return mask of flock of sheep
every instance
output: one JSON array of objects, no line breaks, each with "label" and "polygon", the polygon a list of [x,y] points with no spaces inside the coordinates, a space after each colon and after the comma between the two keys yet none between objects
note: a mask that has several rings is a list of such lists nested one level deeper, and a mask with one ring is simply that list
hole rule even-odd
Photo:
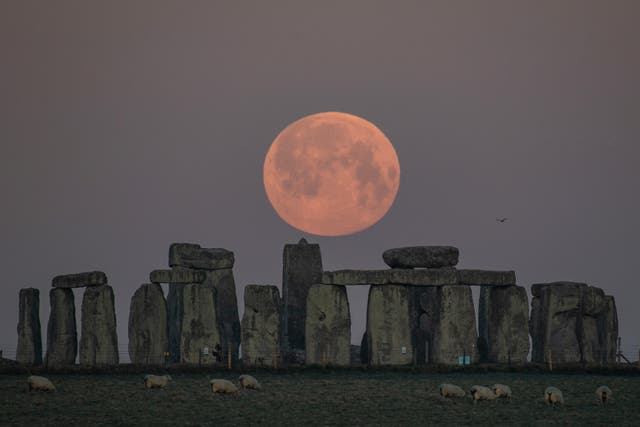
[{"label": "flock of sheep", "polygon": [[[495,384],[490,388],[485,386],[477,385],[472,386],[469,392],[474,404],[481,400],[493,400],[497,398],[502,398],[511,399],[512,392],[509,386],[502,384]],[[549,385],[544,392],[544,399],[547,404],[555,406],[564,404],[564,398],[561,390],[555,387]],[[464,397],[466,394],[462,388],[453,384],[444,383],[439,386],[440,395],[444,398]],[[609,387],[602,385],[596,389],[595,393],[597,402],[603,406],[611,397],[612,393]]]},{"label": "flock of sheep", "polygon": [[[481,400],[493,400],[499,398],[512,399],[512,392],[509,386],[502,384],[494,384],[491,388],[479,385],[472,386],[469,392],[474,404]],[[212,379],[210,383],[211,392],[228,394],[238,392],[239,388],[233,382],[223,379]],[[41,376],[30,376],[27,381],[30,391],[34,390],[45,391],[55,391],[55,387],[49,379]],[[158,388],[165,388],[172,379],[170,375],[144,375],[144,385],[147,389]],[[441,398],[450,398],[463,397],[467,394],[462,388],[454,384],[444,383],[439,386],[439,391]],[[547,404],[555,406],[564,404],[564,398],[561,390],[549,385],[544,392],[544,399]],[[238,381],[241,389],[262,390],[261,384],[252,376],[244,374],[239,376]],[[606,404],[613,394],[608,386],[602,385],[596,389],[595,393],[597,402],[602,405]]]}]

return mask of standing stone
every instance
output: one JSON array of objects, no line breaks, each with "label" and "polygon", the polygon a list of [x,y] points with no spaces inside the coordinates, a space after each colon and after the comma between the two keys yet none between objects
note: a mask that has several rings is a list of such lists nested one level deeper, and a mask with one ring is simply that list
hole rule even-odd
[{"label": "standing stone", "polygon": [[360,350],[360,363],[364,365],[368,365],[370,360],[368,350],[369,352],[367,335],[365,330],[362,337],[361,341]]},{"label": "standing stone", "polygon": [[377,366],[382,365],[406,365],[412,362],[413,354],[410,319],[409,314],[409,294],[408,287],[403,285],[371,285],[369,293],[367,315],[367,326],[366,330],[369,360],[369,364]]},{"label": "standing stone", "polygon": [[618,343],[618,321],[617,310],[614,297],[612,296],[606,296],[606,308],[604,314],[600,319],[599,332],[602,342],[602,365],[610,365],[615,363]]},{"label": "standing stone", "polygon": [[165,359],[164,353],[168,350],[167,306],[161,286],[157,284],[143,284],[134,294],[131,299],[128,329],[128,335],[129,339],[128,348],[130,359],[133,364],[160,365],[164,363]]},{"label": "standing stone", "polygon": [[236,288],[232,269],[218,269],[220,270],[206,271],[206,280],[200,285],[206,287],[213,287],[216,291],[216,301],[215,311],[217,318],[220,336],[220,342],[222,354],[222,359],[226,364],[229,354],[229,349],[231,352],[231,359],[234,366],[238,358],[238,354],[241,335],[240,321],[239,317],[236,293]]},{"label": "standing stone", "polygon": [[607,301],[603,290],[599,288],[589,286],[583,289],[582,302],[582,314],[579,325],[578,333],[578,337],[582,354],[582,362],[588,365],[600,365],[604,361],[604,357],[605,350],[603,346],[604,342],[600,333],[601,323],[601,318],[604,316],[607,309]]},{"label": "standing stone", "polygon": [[74,365],[76,360],[78,343],[77,336],[74,294],[72,289],[64,288],[52,288],[50,291],[50,313],[47,330],[47,340],[46,365],[53,368]]},{"label": "standing stone", "polygon": [[246,285],[244,292],[244,301],[245,307],[241,325],[242,337],[242,354],[243,366],[275,366],[277,362],[275,359],[279,353],[281,302],[278,288],[273,286]]},{"label": "standing stone", "polygon": [[459,252],[458,248],[450,246],[416,246],[412,247],[405,247],[386,250],[383,254],[383,260],[390,268],[432,268],[453,267],[458,264]]},{"label": "standing stone", "polygon": [[305,326],[306,365],[313,365],[328,364],[338,366],[350,366],[350,351],[351,325],[349,305],[345,286],[337,286],[317,284],[312,286],[309,290],[307,300],[307,312]]},{"label": "standing stone", "polygon": [[181,359],[180,343],[180,339],[182,331],[182,325],[184,312],[183,299],[184,285],[173,284],[169,284],[169,289],[167,299],[168,340],[169,362],[174,363],[179,363]]},{"label": "standing stone", "polygon": [[86,287],[84,294],[82,304],[80,351],[80,364],[91,366],[104,366],[117,365],[119,361],[118,346],[116,328],[116,318],[114,302],[114,295],[112,287],[108,285]]},{"label": "standing stone", "polygon": [[493,363],[507,363],[522,364],[526,363],[529,350],[528,309],[528,301],[526,289],[520,286],[496,287],[487,286],[481,288],[479,307],[479,332],[478,347],[486,350],[486,361]]},{"label": "standing stone", "polygon": [[181,362],[195,364],[211,365],[223,361],[222,349],[216,309],[216,289],[210,286],[204,286],[197,284],[189,284],[184,286],[183,293],[183,318],[180,342]]},{"label": "standing stone", "polygon": [[18,339],[16,361],[22,364],[29,365],[38,365],[42,364],[42,355],[41,328],[39,316],[39,290],[34,288],[20,289],[19,296],[19,319],[17,327]]},{"label": "standing stone", "polygon": [[287,361],[294,363],[305,363],[305,329],[306,307],[308,292],[311,286],[322,282],[322,262],[319,244],[310,244],[303,238],[296,244],[286,244],[283,253],[283,279],[282,283],[283,291],[283,337],[282,342],[284,355]]}]

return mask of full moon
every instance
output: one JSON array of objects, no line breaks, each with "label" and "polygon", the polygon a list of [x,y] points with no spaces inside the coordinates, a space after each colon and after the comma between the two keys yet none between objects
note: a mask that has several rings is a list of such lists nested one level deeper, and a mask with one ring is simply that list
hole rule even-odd
[{"label": "full moon", "polygon": [[274,140],[265,158],[263,173],[265,190],[271,204],[280,217],[292,227],[311,234],[325,236],[338,236],[351,234],[364,230],[379,221],[387,212],[393,203],[399,187],[400,171],[398,157],[392,144],[382,131],[369,121],[353,115],[339,112],[323,112],[304,117],[288,125]]}]

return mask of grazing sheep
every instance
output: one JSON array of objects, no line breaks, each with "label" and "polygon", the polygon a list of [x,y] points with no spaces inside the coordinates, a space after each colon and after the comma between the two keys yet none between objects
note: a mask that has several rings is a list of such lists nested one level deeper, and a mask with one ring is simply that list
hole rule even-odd
[{"label": "grazing sheep", "polygon": [[604,385],[603,385],[599,387],[598,387],[595,393],[598,402],[603,405],[611,398],[612,392],[610,388]]},{"label": "grazing sheep", "polygon": [[38,391],[55,391],[56,389],[49,379],[39,376],[29,376],[27,380],[29,389],[29,391],[35,390]]},{"label": "grazing sheep", "polygon": [[444,384],[440,384],[439,389],[440,395],[445,398],[450,397],[464,397],[465,393],[463,389],[458,386],[452,384],[446,383],[442,383]]},{"label": "grazing sheep", "polygon": [[496,396],[490,388],[483,386],[477,385],[473,385],[470,390],[471,397],[472,397],[475,405],[479,400],[495,400]]},{"label": "grazing sheep", "polygon": [[156,376],[158,375],[149,375],[144,375],[144,384],[147,389],[156,388],[165,388],[172,379],[170,375]]},{"label": "grazing sheep", "polygon": [[564,401],[562,392],[558,388],[550,386],[545,389],[544,398],[548,405],[563,405]]},{"label": "grazing sheep", "polygon": [[248,389],[261,390],[261,385],[257,380],[257,379],[252,376],[244,374],[239,376],[238,380],[241,387],[241,388]]},{"label": "grazing sheep", "polygon": [[506,385],[502,384],[494,384],[491,388],[493,392],[497,398],[506,398],[510,400],[512,396],[512,393],[510,387]]},{"label": "grazing sheep", "polygon": [[221,379],[214,379],[210,381],[211,391],[215,393],[236,393],[239,389],[231,382],[227,380]]}]

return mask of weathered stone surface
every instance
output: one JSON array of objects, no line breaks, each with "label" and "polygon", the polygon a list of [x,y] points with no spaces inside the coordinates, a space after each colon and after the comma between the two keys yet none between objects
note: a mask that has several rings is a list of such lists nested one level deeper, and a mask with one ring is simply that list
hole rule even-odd
[{"label": "weathered stone surface", "polygon": [[375,285],[370,287],[367,314],[367,326],[366,330],[369,360],[369,364],[374,366],[385,365],[406,365],[412,362],[413,353],[409,311],[409,294],[407,286],[399,285]]},{"label": "weathered stone surface", "polygon": [[282,284],[283,292],[282,353],[286,362],[295,363],[305,363],[305,325],[308,290],[312,285],[321,283],[322,277],[322,260],[319,244],[309,244],[305,239],[301,239],[298,244],[286,244],[283,253],[283,279]]},{"label": "weathered stone surface", "polygon": [[41,328],[39,316],[39,290],[34,288],[26,288],[19,291],[19,319],[17,327],[18,336],[18,340],[16,356],[16,361],[22,364],[29,365],[40,365],[42,362]]},{"label": "weathered stone surface", "polygon": [[202,283],[206,278],[206,273],[202,271],[193,270],[185,268],[176,267],[170,270],[153,270],[150,274],[150,282],[153,283],[186,284],[191,283]]},{"label": "weathered stone surface", "polygon": [[478,348],[480,353],[486,352],[480,355],[482,360],[493,363],[505,363],[522,364],[526,363],[529,350],[529,309],[527,293],[525,288],[518,286],[493,287],[487,286],[481,288],[479,307],[479,331]]},{"label": "weathered stone surface", "polygon": [[309,290],[307,300],[307,313],[305,327],[306,364],[313,365],[327,364],[339,366],[348,366],[350,362],[350,350],[351,328],[350,312],[346,289],[344,286],[333,286],[318,284],[312,286]]},{"label": "weathered stone surface", "polygon": [[450,246],[415,246],[413,247],[405,247],[386,250],[383,254],[383,260],[390,268],[433,268],[452,267],[458,264],[459,252],[458,248]]},{"label": "weathered stone surface", "polygon": [[245,307],[241,325],[242,337],[242,354],[243,366],[275,366],[277,362],[275,359],[279,353],[281,328],[280,324],[281,318],[281,302],[278,287],[272,286],[246,285],[244,292],[244,301]]},{"label": "weathered stone surface", "polygon": [[[222,347],[216,308],[216,289],[210,286],[203,286],[196,284],[189,284],[184,286],[183,293],[183,317],[180,342],[181,362],[193,364],[211,365],[223,361]],[[206,346],[209,354],[202,354]]]},{"label": "weathered stone surface", "polygon": [[350,344],[350,364],[352,365],[356,365],[362,363],[360,362],[361,356],[361,346],[352,344],[351,346]]},{"label": "weathered stone surface", "polygon": [[46,363],[47,367],[60,367],[74,365],[77,356],[78,342],[76,323],[74,294],[72,289],[64,288],[52,288],[49,293],[50,297],[50,313],[47,330],[47,340]]},{"label": "weathered stone surface", "polygon": [[439,307],[438,287],[414,286],[409,287],[410,297],[409,301],[412,336],[416,364],[420,365],[434,361],[433,346],[434,335],[437,331],[440,310]]},{"label": "weathered stone surface", "polygon": [[66,275],[60,275],[53,278],[52,283],[52,287],[69,288],[105,285],[108,283],[106,274],[101,271],[94,271],[90,272],[86,272]]},{"label": "weathered stone surface", "polygon": [[218,269],[220,270],[207,271],[205,280],[200,286],[211,287],[216,288],[216,316],[219,324],[220,342],[222,354],[222,360],[226,363],[229,356],[229,348],[231,351],[231,359],[234,366],[238,359],[238,354],[241,336],[241,332],[236,293],[236,288],[232,269]]},{"label": "weathered stone surface", "polygon": [[341,285],[394,285],[437,286],[457,284],[458,278],[455,269],[388,269],[386,270],[348,270],[326,271],[322,274],[322,283],[326,284]]},{"label": "weathered stone surface", "polygon": [[604,358],[603,338],[599,332],[601,319],[607,307],[607,302],[606,297],[602,289],[590,286],[583,289],[581,310],[582,314],[579,324],[578,333],[578,338],[582,355],[582,361],[589,364],[600,364]]},{"label": "weathered stone surface", "polygon": [[184,285],[173,284],[169,284],[169,291],[167,297],[167,321],[168,325],[169,353],[169,362],[174,363],[179,363],[181,359],[180,344],[180,339],[182,331],[182,326],[184,311],[183,299]]},{"label": "weathered stone surface", "polygon": [[170,246],[169,253],[169,266],[174,267],[178,266],[206,270],[231,269],[234,264],[234,252],[221,248],[202,248],[199,244],[183,243],[174,243]]},{"label": "weathered stone surface", "polygon": [[128,328],[128,350],[131,363],[149,365],[162,365],[165,360],[164,354],[168,349],[167,304],[161,286],[157,284],[143,284],[134,294],[131,299]]},{"label": "weathered stone surface", "polygon": [[612,296],[606,296],[606,308],[599,322],[599,331],[602,341],[602,352],[603,356],[602,363],[604,365],[610,365],[614,363],[616,359],[617,346],[618,342],[618,321],[617,310],[614,297]]},{"label": "weathered stone surface", "polygon": [[80,364],[91,366],[104,366],[115,365],[119,363],[118,344],[116,330],[116,319],[113,290],[110,285],[88,286],[83,294],[82,308],[80,350]]},{"label": "weathered stone surface", "polygon": [[360,350],[360,363],[367,365],[369,364],[369,357],[368,340],[366,330],[364,331],[361,341]]},{"label": "weathered stone surface", "polygon": [[516,277],[514,271],[501,271],[479,270],[474,270],[464,269],[462,270],[457,270],[458,278],[458,283],[462,285],[477,286],[511,286],[516,284]]}]

